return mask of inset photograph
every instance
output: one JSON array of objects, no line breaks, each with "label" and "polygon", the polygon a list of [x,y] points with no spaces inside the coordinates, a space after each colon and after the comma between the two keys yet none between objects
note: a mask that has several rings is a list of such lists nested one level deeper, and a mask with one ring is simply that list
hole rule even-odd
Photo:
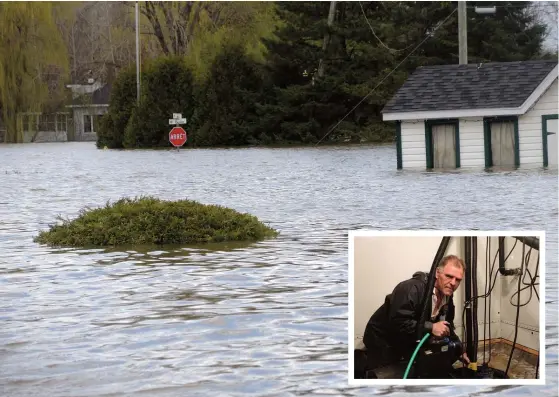
[{"label": "inset photograph", "polygon": [[350,385],[391,385],[414,384],[545,385],[545,345],[544,292],[545,232],[451,231],[350,231],[349,236],[349,352],[348,374]]}]

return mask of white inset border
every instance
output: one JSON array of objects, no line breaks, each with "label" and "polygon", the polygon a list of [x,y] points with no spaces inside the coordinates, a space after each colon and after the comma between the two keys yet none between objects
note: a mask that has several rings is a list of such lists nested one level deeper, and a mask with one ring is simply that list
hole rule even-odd
[{"label": "white inset border", "polygon": [[[349,272],[348,289],[348,383],[352,386],[396,385],[400,386],[413,385],[480,385],[492,386],[503,385],[546,385],[545,306],[546,299],[545,294],[546,287],[545,278],[546,263],[545,258],[546,244],[544,231],[492,231],[470,230],[407,230],[375,231],[374,230],[348,230],[348,256]],[[446,236],[451,237],[522,237],[527,236],[539,238],[540,271],[539,295],[540,293],[539,312],[539,348],[539,379],[354,379],[355,322],[354,321],[354,241],[355,237],[440,237],[441,239]]]}]

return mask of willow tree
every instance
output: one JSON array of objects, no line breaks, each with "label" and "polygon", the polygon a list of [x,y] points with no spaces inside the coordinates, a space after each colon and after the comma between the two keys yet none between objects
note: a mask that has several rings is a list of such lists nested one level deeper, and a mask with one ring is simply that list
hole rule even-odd
[{"label": "willow tree", "polygon": [[263,37],[269,39],[273,36],[278,21],[274,2],[197,2],[193,1],[179,2],[161,2],[147,1],[140,4],[140,11],[143,17],[141,23],[148,28],[151,41],[159,47],[159,55],[175,55],[184,56],[200,78],[205,77],[210,66],[217,55],[221,53],[224,48],[230,46],[242,45],[248,54],[254,57],[263,59],[266,48],[262,42]]},{"label": "willow tree", "polygon": [[2,116],[6,129],[5,142],[20,143],[24,141],[22,121],[20,116],[21,112],[40,112],[48,98],[49,84],[54,80],[61,81],[61,75],[67,73],[67,53],[56,23],[53,3],[47,2],[0,2],[0,106],[2,110]]},{"label": "willow tree", "polygon": [[215,59],[227,48],[242,48],[249,57],[258,61],[264,61],[267,52],[267,48],[263,41],[268,40],[274,40],[276,29],[281,23],[276,10],[277,5],[273,2],[242,2],[208,2],[206,10],[200,17],[197,36],[192,40],[188,60],[192,65],[199,78],[206,79]]}]

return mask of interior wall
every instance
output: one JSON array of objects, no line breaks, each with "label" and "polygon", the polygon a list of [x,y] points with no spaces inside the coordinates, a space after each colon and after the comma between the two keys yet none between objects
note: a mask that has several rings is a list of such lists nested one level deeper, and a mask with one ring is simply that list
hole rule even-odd
[{"label": "interior wall", "polygon": [[[414,272],[421,271],[429,272],[433,260],[443,237],[369,237],[357,236],[354,241],[354,339],[357,347],[360,343],[368,320],[383,302],[385,298],[399,282],[411,278]],[[517,289],[518,278],[514,276],[503,276],[498,273],[490,298],[478,298],[478,339],[503,338],[513,341],[514,337],[514,325],[517,309],[508,302]],[[490,237],[488,246],[486,237],[477,237],[477,266],[478,296],[484,295],[486,290],[490,290],[490,282],[486,284],[487,274],[486,263],[489,262],[489,271],[494,262],[493,275],[498,271],[499,262],[497,257],[498,237]],[[517,343],[539,351],[539,303],[534,295],[530,304],[520,309],[520,322]],[[463,311],[465,296],[465,282],[463,281],[453,296],[456,308],[455,325],[457,333],[464,342]],[[454,254],[464,258],[463,237],[452,237],[446,254]],[[506,267],[511,268],[519,267],[522,254],[522,243],[518,242],[514,250],[507,260]],[[538,251],[533,250],[530,259],[529,268],[534,276]],[[505,240],[505,253],[510,252],[515,240],[508,236]],[[528,289],[521,293],[521,304],[527,301],[529,294]],[[489,319],[491,323],[491,334],[489,334]],[[492,307],[489,312],[489,301]]]},{"label": "interior wall", "polygon": [[[443,237],[369,237],[357,236],[354,241],[354,335],[356,344],[361,341],[367,323],[370,317],[383,303],[386,295],[392,292],[393,288],[400,282],[412,277],[414,272],[419,271],[429,272],[434,258]],[[461,241],[457,238],[452,238],[445,254],[461,255]]]}]

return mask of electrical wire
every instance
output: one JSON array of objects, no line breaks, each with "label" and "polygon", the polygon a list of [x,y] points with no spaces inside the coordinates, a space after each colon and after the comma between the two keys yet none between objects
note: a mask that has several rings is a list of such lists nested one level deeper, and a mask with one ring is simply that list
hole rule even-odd
[{"label": "electrical wire", "polygon": [[363,15],[366,21],[374,36],[379,42],[382,46],[391,52],[392,52],[396,53],[405,51],[410,48],[411,48],[413,44],[410,45],[405,48],[401,49],[393,49],[384,44],[381,39],[377,36],[374,30],[367,17],[364,9],[361,2],[359,0],[359,4]]},{"label": "electrical wire", "polygon": [[365,96],[342,118],[315,144],[315,146],[319,145],[322,141],[336,129],[352,112],[374,92],[377,88],[405,62],[415,51],[425,43],[428,39],[433,37],[435,32],[446,23],[451,16],[458,10],[455,8],[438,26],[434,27],[432,32],[425,37],[401,62],[397,64],[395,68],[393,69]]},{"label": "electrical wire", "polygon": [[[521,270],[523,274],[519,276],[519,283],[517,292],[511,296],[510,303],[517,308],[515,331],[515,340],[509,358],[509,362],[507,366],[507,372],[510,365],[511,358],[513,354],[515,346],[518,329],[519,313],[520,307],[526,306],[531,300],[533,296],[532,291],[535,293],[539,302],[539,295],[535,286],[540,284],[535,281],[539,277],[538,273],[539,269],[539,250],[536,262],[536,269],[533,278],[529,268],[529,263],[532,250],[532,246],[526,255],[524,255],[525,245],[523,243],[523,250]],[[520,293],[528,288],[530,292],[530,298],[524,303],[520,305]],[[535,378],[538,378],[540,358],[538,354],[538,361],[537,361]],[[530,277],[530,283],[525,283],[526,275]],[[516,304],[512,302],[515,295],[517,295],[517,302]],[[525,286],[520,289],[520,279]]]},{"label": "electrical wire", "polygon": [[[488,367],[492,357],[491,355],[492,351],[491,326],[491,299],[489,299],[489,349],[488,360],[486,364]],[[503,267],[506,263],[506,262],[514,250],[518,242],[515,238],[515,242],[512,247],[508,254],[505,258],[503,262]],[[494,261],[491,269],[490,274],[490,276],[493,272],[495,261]],[[495,281],[499,273],[499,270],[497,269],[495,273]],[[499,253],[500,248],[498,248],[497,251],[495,258],[496,258]],[[491,244],[489,241],[489,245]],[[489,292],[492,292],[492,288],[491,291]]]},{"label": "electrical wire", "polygon": [[[488,236],[486,239],[486,247],[485,264],[486,262],[485,271],[485,283],[484,292],[487,293],[488,285],[488,279],[490,279],[488,276],[490,258],[488,248],[489,250],[489,243],[490,239]],[[484,343],[483,348],[483,364],[487,363],[486,362],[486,340],[487,318],[487,299],[484,299],[484,328],[483,339]]]},{"label": "electrical wire", "polygon": [[[492,292],[495,286],[497,277],[499,273],[498,268],[494,276],[493,283],[491,287],[491,288],[487,294],[482,295],[471,298],[470,302],[474,300],[475,299],[483,298],[487,298]],[[513,246],[506,257],[504,261],[505,264],[507,260],[512,253],[518,241],[519,240],[515,240],[515,242]],[[491,271],[491,275],[493,275],[493,271],[495,264],[499,251],[499,249],[498,249],[495,255],[492,266]]]},{"label": "electrical wire", "polygon": [[[520,290],[522,277],[520,274],[518,277],[518,285],[517,306],[516,304],[517,309],[516,313],[515,330],[513,345],[510,353],[508,362],[505,373],[505,378],[506,378],[509,370],[516,344],[518,333],[518,328],[520,308]],[[524,269],[525,253],[525,245],[523,242],[522,250],[521,273]]]},{"label": "electrical wire", "polygon": [[[446,23],[449,18],[456,12],[458,8],[455,8],[441,23],[434,27],[432,32],[427,35],[402,61],[391,71],[363,98],[343,117],[314,145],[317,146],[329,135],[367,98],[393,73],[397,70],[398,67],[402,64],[422,45],[430,38],[433,37],[435,32]],[[376,35],[373,29],[373,33],[381,43],[384,47],[392,51],[403,51],[406,49],[399,50],[395,50],[391,49],[385,45],[380,40]],[[512,8],[516,6],[494,6],[500,8]],[[364,14],[368,24],[372,28],[369,22]],[[467,6],[467,8],[476,8],[471,6]],[[525,5],[520,7],[525,8]]]},{"label": "electrical wire", "polygon": [[[495,267],[496,260],[501,249],[497,249],[497,251],[494,256],[492,266],[491,265],[490,277],[493,277],[493,282],[489,291],[482,295],[474,297],[469,300],[464,302],[464,306],[462,318],[464,326],[464,334],[466,339],[467,334],[467,330],[465,316],[466,307],[468,307],[475,300],[481,298],[485,299],[490,296],[492,292],[495,287],[497,278],[499,272],[498,267],[493,276],[493,272]],[[489,359],[486,364],[488,364],[491,360],[491,300],[489,299],[489,350]],[[507,263],[506,262],[514,250],[518,242],[519,241],[515,239],[513,246],[505,258],[503,263]],[[490,256],[490,247],[489,249],[489,258]],[[490,246],[490,239],[489,244]],[[484,345],[485,347],[485,340]]]},{"label": "electrical wire", "polygon": [[[488,318],[489,341],[488,358],[487,362],[486,363],[484,359],[484,363],[487,367],[488,366],[491,359],[491,351],[492,346],[491,345],[492,341],[491,324],[491,299],[489,299],[488,306],[489,313]],[[487,237],[487,238],[489,249],[488,248],[489,254],[488,258],[490,259],[491,251],[491,241],[490,237]],[[488,274],[489,280],[491,277],[491,271],[489,270],[489,266],[487,262],[486,267],[487,272],[488,270]],[[484,347],[485,345],[485,340],[484,342]]]},{"label": "electrical wire", "polygon": [[[539,295],[537,291],[536,287],[540,283],[535,281],[539,277],[538,273],[539,269],[539,252],[536,264],[536,270],[533,278],[528,266],[532,249],[531,246],[529,250],[525,260],[526,266],[525,272],[522,278],[522,284],[525,286],[517,292],[511,296],[510,301],[511,305],[516,306],[516,304],[512,301],[515,295],[529,288],[530,294],[528,300],[524,303],[520,304],[521,308],[529,304],[533,296],[534,292],[539,302]],[[526,283],[525,279],[527,274],[530,279],[530,283]]]}]

